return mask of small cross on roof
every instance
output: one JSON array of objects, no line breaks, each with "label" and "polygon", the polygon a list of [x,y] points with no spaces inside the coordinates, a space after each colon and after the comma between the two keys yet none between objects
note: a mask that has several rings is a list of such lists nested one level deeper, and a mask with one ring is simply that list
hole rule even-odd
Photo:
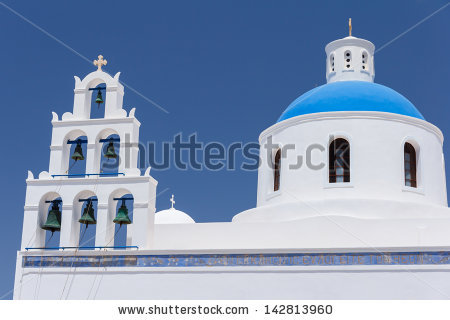
[{"label": "small cross on roof", "polygon": [[171,208],[174,208],[175,200],[174,201],[174,196],[173,193],[170,199],[171,204]]}]

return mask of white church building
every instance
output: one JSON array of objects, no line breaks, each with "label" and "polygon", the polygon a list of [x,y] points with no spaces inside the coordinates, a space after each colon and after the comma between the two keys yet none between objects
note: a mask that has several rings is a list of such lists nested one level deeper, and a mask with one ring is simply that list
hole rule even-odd
[{"label": "white church building", "polygon": [[[133,109],[127,113],[123,108],[124,87],[119,82],[119,72],[113,77],[100,69],[107,62],[100,56],[95,62],[99,69],[82,79],[75,77],[73,112],[66,112],[61,117],[53,112],[49,168],[38,175],[28,172],[21,247],[17,254],[14,299],[445,299],[450,297],[450,212],[447,201],[442,131],[426,120],[411,102],[394,90],[374,82],[374,45],[366,40],[349,36],[326,45],[326,83],[307,92],[291,103],[276,122],[260,134],[260,156],[256,207],[235,215],[231,222],[197,223],[187,214],[172,208],[156,213],[157,181],[151,176],[149,167],[143,175],[138,167],[139,122]],[[109,151],[111,145],[119,146],[120,165],[116,174],[103,173],[99,164],[106,143]],[[103,118],[91,118],[92,93],[97,93],[100,104],[102,91],[106,98]],[[80,243],[83,228],[95,223],[95,247],[83,248]],[[117,223],[126,225],[126,246],[111,245]],[[70,158],[86,162],[85,174],[69,175]],[[49,233],[59,234],[58,248],[45,248]],[[310,155],[299,168],[299,155]],[[132,220],[127,216],[126,207],[133,210]],[[277,147],[271,149],[265,148],[269,143]]]}]

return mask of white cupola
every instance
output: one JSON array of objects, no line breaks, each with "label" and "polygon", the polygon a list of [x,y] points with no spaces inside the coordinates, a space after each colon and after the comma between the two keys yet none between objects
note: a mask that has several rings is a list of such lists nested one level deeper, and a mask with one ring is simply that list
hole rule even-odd
[{"label": "white cupola", "polygon": [[170,199],[171,204],[171,208],[157,212],[156,211],[155,218],[155,224],[190,224],[195,223],[194,219],[192,219],[189,215],[184,212],[181,211],[174,208],[175,201],[174,198],[174,194]]},{"label": "white cupola", "polygon": [[325,48],[327,57],[326,64],[326,78],[328,83],[339,81],[362,81],[373,82],[375,77],[374,60],[374,44],[367,40],[358,38],[351,36],[351,18],[349,21],[349,36],[347,37],[330,42]]}]

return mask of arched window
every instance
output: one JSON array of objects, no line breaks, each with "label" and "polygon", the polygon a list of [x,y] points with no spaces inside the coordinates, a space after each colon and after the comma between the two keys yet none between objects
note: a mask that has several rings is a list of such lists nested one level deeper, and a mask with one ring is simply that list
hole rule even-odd
[{"label": "arched window", "polygon": [[416,168],[416,152],[414,147],[409,143],[405,143],[404,148],[404,163],[405,181],[405,185],[407,186],[416,188],[417,187]]},{"label": "arched window", "polygon": [[280,174],[281,156],[281,149],[278,149],[275,156],[273,169],[274,171],[274,191],[278,191],[280,187]]},{"label": "arched window", "polygon": [[350,146],[347,140],[339,138],[334,140],[330,143],[329,150],[329,182],[332,183],[350,182]]},{"label": "arched window", "polygon": [[130,246],[132,243],[132,235],[129,228],[128,229],[128,224],[132,223],[133,215],[133,210],[134,198],[132,194],[126,194],[120,197],[114,197],[113,201],[117,202],[114,207],[114,211],[115,217],[113,221],[115,225],[114,230],[113,241],[111,242],[115,247],[126,246]]},{"label": "arched window", "polygon": [[104,118],[105,116],[106,94],[106,83],[102,83],[93,88],[89,88],[90,91],[92,91],[91,104],[90,119]]},{"label": "arched window", "polygon": [[98,173],[109,176],[117,175],[119,166],[120,142],[120,137],[116,134],[112,134],[107,137],[98,141],[102,144],[101,148],[102,150],[100,158],[100,172]]},{"label": "arched window", "polygon": [[44,222],[41,227],[45,231],[45,243],[44,247],[59,247],[60,243],[61,216],[62,205],[62,201],[61,196],[53,200],[46,200],[44,203],[49,206],[45,211],[46,214],[44,218]]},{"label": "arched window", "polygon": [[70,146],[69,153],[68,166],[66,172],[63,174],[67,174],[69,178],[78,178],[83,177],[86,172],[87,145],[88,141],[87,136],[78,136],[77,138],[72,140],[70,139],[66,142]]},{"label": "arched window", "polygon": [[74,208],[80,209],[78,212],[79,219],[78,220],[80,227],[79,239],[78,244],[79,247],[91,247],[95,246],[96,230],[97,208],[98,200],[97,196],[94,195],[90,196],[77,199],[78,205]]}]

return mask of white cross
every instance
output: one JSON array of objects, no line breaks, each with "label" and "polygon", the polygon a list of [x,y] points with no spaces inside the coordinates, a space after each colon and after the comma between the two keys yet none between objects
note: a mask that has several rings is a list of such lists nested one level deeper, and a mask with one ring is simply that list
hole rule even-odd
[{"label": "white cross", "polygon": [[172,208],[174,208],[175,200],[174,201],[174,196],[173,193],[170,199],[171,204]]},{"label": "white cross", "polygon": [[93,63],[94,65],[98,66],[98,71],[103,71],[101,70],[102,66],[107,64],[107,60],[104,60],[102,55],[99,55],[98,58],[98,60],[94,60]]}]

